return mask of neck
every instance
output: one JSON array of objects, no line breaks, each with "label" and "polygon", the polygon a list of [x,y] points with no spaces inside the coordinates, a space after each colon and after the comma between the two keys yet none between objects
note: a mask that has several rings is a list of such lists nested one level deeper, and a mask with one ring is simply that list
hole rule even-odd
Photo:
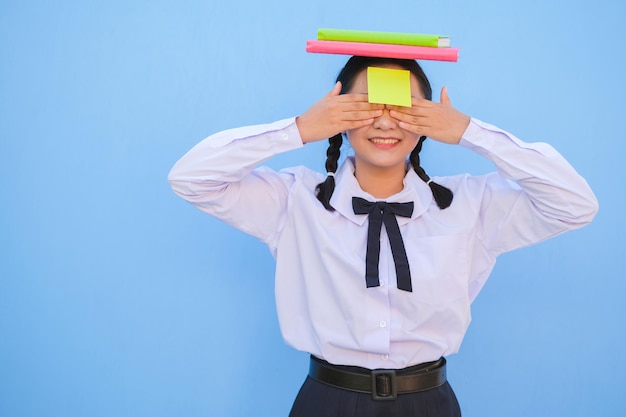
[{"label": "neck", "polygon": [[362,190],[377,198],[384,199],[403,190],[404,185],[403,181],[406,174],[406,167],[404,163],[393,167],[374,167],[359,163],[355,160],[355,170],[354,174]]}]

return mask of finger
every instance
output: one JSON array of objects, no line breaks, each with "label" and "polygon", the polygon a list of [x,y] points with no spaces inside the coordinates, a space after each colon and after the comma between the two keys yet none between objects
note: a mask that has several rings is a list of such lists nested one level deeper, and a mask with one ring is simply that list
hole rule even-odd
[{"label": "finger", "polygon": [[350,106],[361,109],[385,109],[385,104],[371,103],[366,100],[364,101],[357,97],[348,98],[350,97],[343,98],[347,95],[343,95],[339,97],[341,98],[337,98],[338,102],[347,107]]},{"label": "finger", "polygon": [[411,114],[415,112],[415,110],[413,107],[407,106],[389,105],[385,105],[386,108],[391,111],[401,112],[404,113]]},{"label": "finger", "polygon": [[374,118],[370,118],[368,119],[358,120],[354,121],[346,122],[343,129],[340,130],[344,131],[347,130],[356,129],[367,126],[373,123],[374,122]]},{"label": "finger", "polygon": [[368,103],[351,103],[349,104],[343,104],[340,109],[339,118],[343,120],[360,120],[379,117],[383,115],[383,109],[378,106]]},{"label": "finger", "polygon": [[412,100],[412,107],[423,108],[430,108],[434,107],[434,103],[431,101],[426,99],[413,97]]},{"label": "finger", "polygon": [[398,121],[398,126],[402,129],[411,133],[423,135],[426,133],[424,133],[427,128],[427,127],[419,125],[412,124],[400,121],[399,123]]},{"label": "finger", "polygon": [[354,121],[371,119],[379,117],[383,115],[383,110],[371,109],[373,110],[354,111],[350,111],[342,113],[342,119],[345,121]]},{"label": "finger", "polygon": [[383,106],[374,104],[360,102],[356,103],[352,102],[353,103],[340,103],[337,109],[339,111],[338,115],[340,119],[349,120],[359,120],[378,117],[382,116],[383,112]]},{"label": "finger", "polygon": [[447,87],[444,86],[441,91],[440,96],[440,103],[446,105],[451,105],[451,102],[448,95],[447,91]]},{"label": "finger", "polygon": [[368,102],[368,96],[367,94],[357,93],[351,93],[347,94],[343,94],[337,99],[342,102]]},{"label": "finger", "polygon": [[337,82],[331,91],[329,92],[328,96],[330,96],[331,97],[340,95],[342,85],[340,81],[337,81]]},{"label": "finger", "polygon": [[423,122],[424,117],[420,117],[418,114],[405,112],[396,110],[390,110],[390,116],[395,119],[402,122],[414,125],[418,125],[422,120]]}]

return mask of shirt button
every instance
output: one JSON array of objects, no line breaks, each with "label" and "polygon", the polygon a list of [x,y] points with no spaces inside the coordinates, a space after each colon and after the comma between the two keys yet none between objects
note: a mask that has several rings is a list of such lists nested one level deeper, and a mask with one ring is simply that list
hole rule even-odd
[{"label": "shirt button", "polygon": [[288,133],[287,135],[286,133],[282,135],[282,140],[287,140],[288,138]]},{"label": "shirt button", "polygon": [[379,325],[380,325],[381,328],[383,328],[387,326],[387,325],[386,321],[380,321]]},{"label": "shirt button", "polygon": [[384,280],[380,280],[380,286],[383,287],[384,287],[386,283],[385,282]]},{"label": "shirt button", "polygon": [[389,355],[387,354],[383,354],[382,356],[381,354],[381,359],[386,361],[387,359],[388,361]]}]

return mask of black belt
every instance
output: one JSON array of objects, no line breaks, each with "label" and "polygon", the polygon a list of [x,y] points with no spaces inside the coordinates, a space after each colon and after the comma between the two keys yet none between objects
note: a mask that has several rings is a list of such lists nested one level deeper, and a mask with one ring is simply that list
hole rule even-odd
[{"label": "black belt", "polygon": [[309,376],[318,381],[339,388],[362,393],[371,393],[373,400],[395,400],[398,394],[414,393],[427,390],[441,386],[446,382],[446,361],[444,357],[437,361],[398,370],[386,369],[369,370],[364,368],[341,366],[333,365],[311,355]]}]

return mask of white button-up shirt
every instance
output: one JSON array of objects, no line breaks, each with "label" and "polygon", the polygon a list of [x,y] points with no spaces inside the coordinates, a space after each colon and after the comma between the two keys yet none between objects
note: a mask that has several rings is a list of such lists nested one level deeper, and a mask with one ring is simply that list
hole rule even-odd
[{"label": "white button-up shirt", "polygon": [[528,144],[495,127],[473,119],[459,144],[491,159],[498,172],[482,176],[462,175],[432,178],[453,191],[454,199],[450,207],[441,211],[434,202],[430,188],[410,168],[404,180],[404,189],[386,200],[390,202],[415,202],[412,218],[397,217],[410,264],[413,292],[398,290],[392,253],[384,227],[382,231],[379,270],[381,286],[365,288],[365,260],[368,224],[366,215],[355,215],[351,203],[353,195],[372,201],[377,199],[362,190],[353,174],[354,163],[349,157],[336,173],[336,188],[330,202],[336,211],[327,211],[315,197],[315,188],[325,177],[304,167],[289,168],[278,172],[257,165],[271,156],[303,146],[295,121],[291,118],[270,124],[228,130],[209,137],[197,145],[176,163],[169,176],[172,187],[176,193],[200,209],[266,242],[276,260],[276,301],[281,330],[287,344],[336,364],[353,365],[369,368],[400,368],[433,360],[457,352],[470,321],[470,305],[484,284],[499,254],[537,242],[589,223],[597,212],[597,201],[584,179],[549,145],[541,143]]}]

